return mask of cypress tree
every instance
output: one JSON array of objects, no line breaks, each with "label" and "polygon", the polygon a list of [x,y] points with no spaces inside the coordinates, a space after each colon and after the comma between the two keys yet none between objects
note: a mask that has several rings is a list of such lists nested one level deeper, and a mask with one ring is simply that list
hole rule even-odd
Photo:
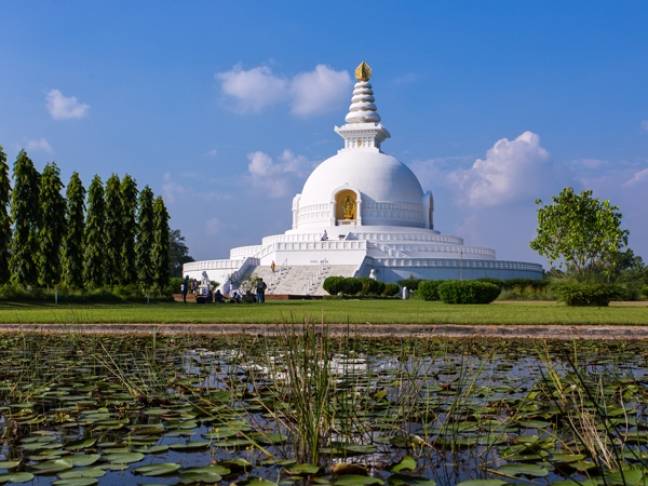
[{"label": "cypress tree", "polygon": [[153,243],[151,251],[151,256],[153,271],[153,279],[155,283],[161,291],[168,285],[169,281],[169,215],[162,198],[158,196],[155,200],[153,206]]},{"label": "cypress tree", "polygon": [[83,274],[84,286],[91,288],[101,287],[105,282],[105,216],[104,193],[102,182],[99,176],[95,174],[88,191],[88,197],[86,223],[84,230],[84,263]]},{"label": "cypress tree", "polygon": [[125,175],[122,179],[120,187],[120,192],[122,212],[122,234],[121,259],[121,275],[120,282],[125,285],[133,284],[137,282],[137,277],[135,251],[137,200],[137,194],[138,192],[136,183],[131,176]]},{"label": "cypress tree", "polygon": [[122,206],[122,202],[120,192],[120,179],[115,173],[106,181],[105,198],[105,244],[104,248],[105,268],[105,282],[109,285],[113,285],[121,282],[121,251],[123,240],[123,234],[122,227],[123,223]]},{"label": "cypress tree", "polygon": [[38,277],[38,271],[35,260],[38,254],[39,194],[39,174],[25,151],[21,150],[16,159],[13,172],[14,180],[14,188],[12,194],[12,204],[11,213],[14,224],[14,230],[11,247],[11,253],[9,265],[11,274],[11,281],[16,285],[33,285],[37,283]]},{"label": "cypress tree", "polygon": [[8,212],[8,207],[11,193],[9,177],[9,168],[7,162],[7,158],[2,146],[0,144],[0,284],[4,284],[8,281],[10,276],[9,269],[9,249],[11,242],[11,221]]},{"label": "cypress tree", "polygon": [[68,287],[77,288],[82,288],[83,284],[83,240],[84,230],[85,190],[78,173],[74,172],[69,181],[66,190],[66,230],[63,247],[63,281]]},{"label": "cypress tree", "polygon": [[137,225],[137,237],[135,249],[138,282],[146,288],[149,288],[153,282],[153,271],[151,257],[151,250],[153,242],[153,191],[146,185],[139,195]]},{"label": "cypress tree", "polygon": [[61,279],[61,245],[65,232],[65,214],[66,204],[61,192],[63,185],[60,178],[60,170],[54,162],[45,166],[40,179],[40,200],[41,222],[38,235],[40,248],[37,261],[40,285],[50,287],[59,283]]}]

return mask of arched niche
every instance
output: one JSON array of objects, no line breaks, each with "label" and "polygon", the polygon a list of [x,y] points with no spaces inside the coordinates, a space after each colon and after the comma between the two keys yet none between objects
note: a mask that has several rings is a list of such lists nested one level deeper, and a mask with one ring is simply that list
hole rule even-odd
[{"label": "arched niche", "polygon": [[334,201],[335,203],[335,217],[337,225],[346,224],[356,224],[359,222],[360,214],[360,201],[357,192],[351,189],[342,189],[335,193]]}]

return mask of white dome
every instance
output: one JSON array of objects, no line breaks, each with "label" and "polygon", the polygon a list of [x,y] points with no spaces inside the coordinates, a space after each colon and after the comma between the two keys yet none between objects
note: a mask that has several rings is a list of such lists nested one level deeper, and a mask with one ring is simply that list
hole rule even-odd
[{"label": "white dome", "polygon": [[379,203],[408,203],[422,205],[423,191],[417,178],[409,168],[394,157],[373,149],[357,150],[343,150],[321,163],[309,176],[304,185],[300,200],[300,206],[325,203],[329,203],[333,200],[335,192],[345,187],[359,192],[363,201],[369,199]]}]

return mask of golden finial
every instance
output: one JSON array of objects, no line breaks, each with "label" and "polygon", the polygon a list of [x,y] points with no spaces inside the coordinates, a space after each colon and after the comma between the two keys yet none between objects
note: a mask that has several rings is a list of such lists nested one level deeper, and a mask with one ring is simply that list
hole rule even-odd
[{"label": "golden finial", "polygon": [[372,70],[370,66],[364,61],[362,61],[355,70],[355,76],[358,81],[368,81],[372,74]]}]

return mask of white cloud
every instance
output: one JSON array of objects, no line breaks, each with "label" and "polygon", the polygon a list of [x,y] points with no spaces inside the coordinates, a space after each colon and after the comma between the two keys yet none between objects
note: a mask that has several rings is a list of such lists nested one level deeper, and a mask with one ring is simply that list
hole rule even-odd
[{"label": "white cloud", "polygon": [[647,133],[648,133],[648,120],[643,120],[642,122],[641,120],[640,126],[641,130]]},{"label": "white cloud", "polygon": [[320,64],[312,71],[298,74],[293,78],[291,87],[293,96],[291,112],[299,116],[305,116],[329,112],[342,104],[350,95],[351,79],[347,71],[336,71],[325,65]]},{"label": "white cloud", "polygon": [[545,178],[543,172],[544,163],[549,157],[548,153],[540,144],[540,139],[538,135],[530,131],[526,131],[513,140],[503,138],[499,140],[488,150],[484,159],[477,159],[469,169],[454,172],[451,177],[458,185],[461,191],[461,197],[465,203],[472,207],[501,205],[526,197],[533,198],[537,197]]},{"label": "white cloud", "polygon": [[267,191],[271,197],[281,197],[289,194],[295,179],[304,175],[306,170],[312,166],[307,159],[303,156],[295,154],[290,150],[286,149],[282,153],[276,160],[266,153],[261,151],[256,151],[248,154],[248,171],[254,185]]},{"label": "white cloud", "polygon": [[227,71],[218,73],[214,76],[221,84],[222,91],[226,96],[234,101],[236,110],[242,112],[258,112],[264,109],[282,102],[288,103],[293,114],[302,117],[324,113],[336,109],[343,104],[347,96],[350,96],[351,79],[347,71],[337,71],[325,65],[318,65],[311,71],[299,73],[291,78],[274,74],[270,67],[262,65],[246,70],[239,64]]},{"label": "white cloud", "polygon": [[215,74],[216,79],[221,82],[221,88],[224,94],[234,99],[238,110],[244,112],[257,112],[282,100],[288,95],[289,87],[288,81],[274,75],[268,66],[259,66],[245,71],[241,65],[236,65],[231,70]]},{"label": "white cloud", "polygon": [[633,186],[638,184],[644,181],[648,182],[648,167],[638,171],[633,174],[631,178],[627,180],[624,184],[624,186]]},{"label": "white cloud", "polygon": [[74,96],[67,97],[63,95],[63,93],[57,89],[51,89],[46,96],[46,106],[52,118],[56,120],[75,119],[84,118],[88,113],[90,107],[88,104],[82,103]]},{"label": "white cloud", "polygon": [[162,194],[164,198],[167,203],[172,204],[176,202],[178,196],[181,196],[187,193],[188,191],[186,187],[176,181],[168,171],[163,176],[162,190]]},{"label": "white cloud", "polygon": [[26,144],[26,149],[29,151],[37,151],[44,152],[48,154],[53,153],[53,149],[49,143],[45,138],[41,138],[37,139],[28,140]]}]

